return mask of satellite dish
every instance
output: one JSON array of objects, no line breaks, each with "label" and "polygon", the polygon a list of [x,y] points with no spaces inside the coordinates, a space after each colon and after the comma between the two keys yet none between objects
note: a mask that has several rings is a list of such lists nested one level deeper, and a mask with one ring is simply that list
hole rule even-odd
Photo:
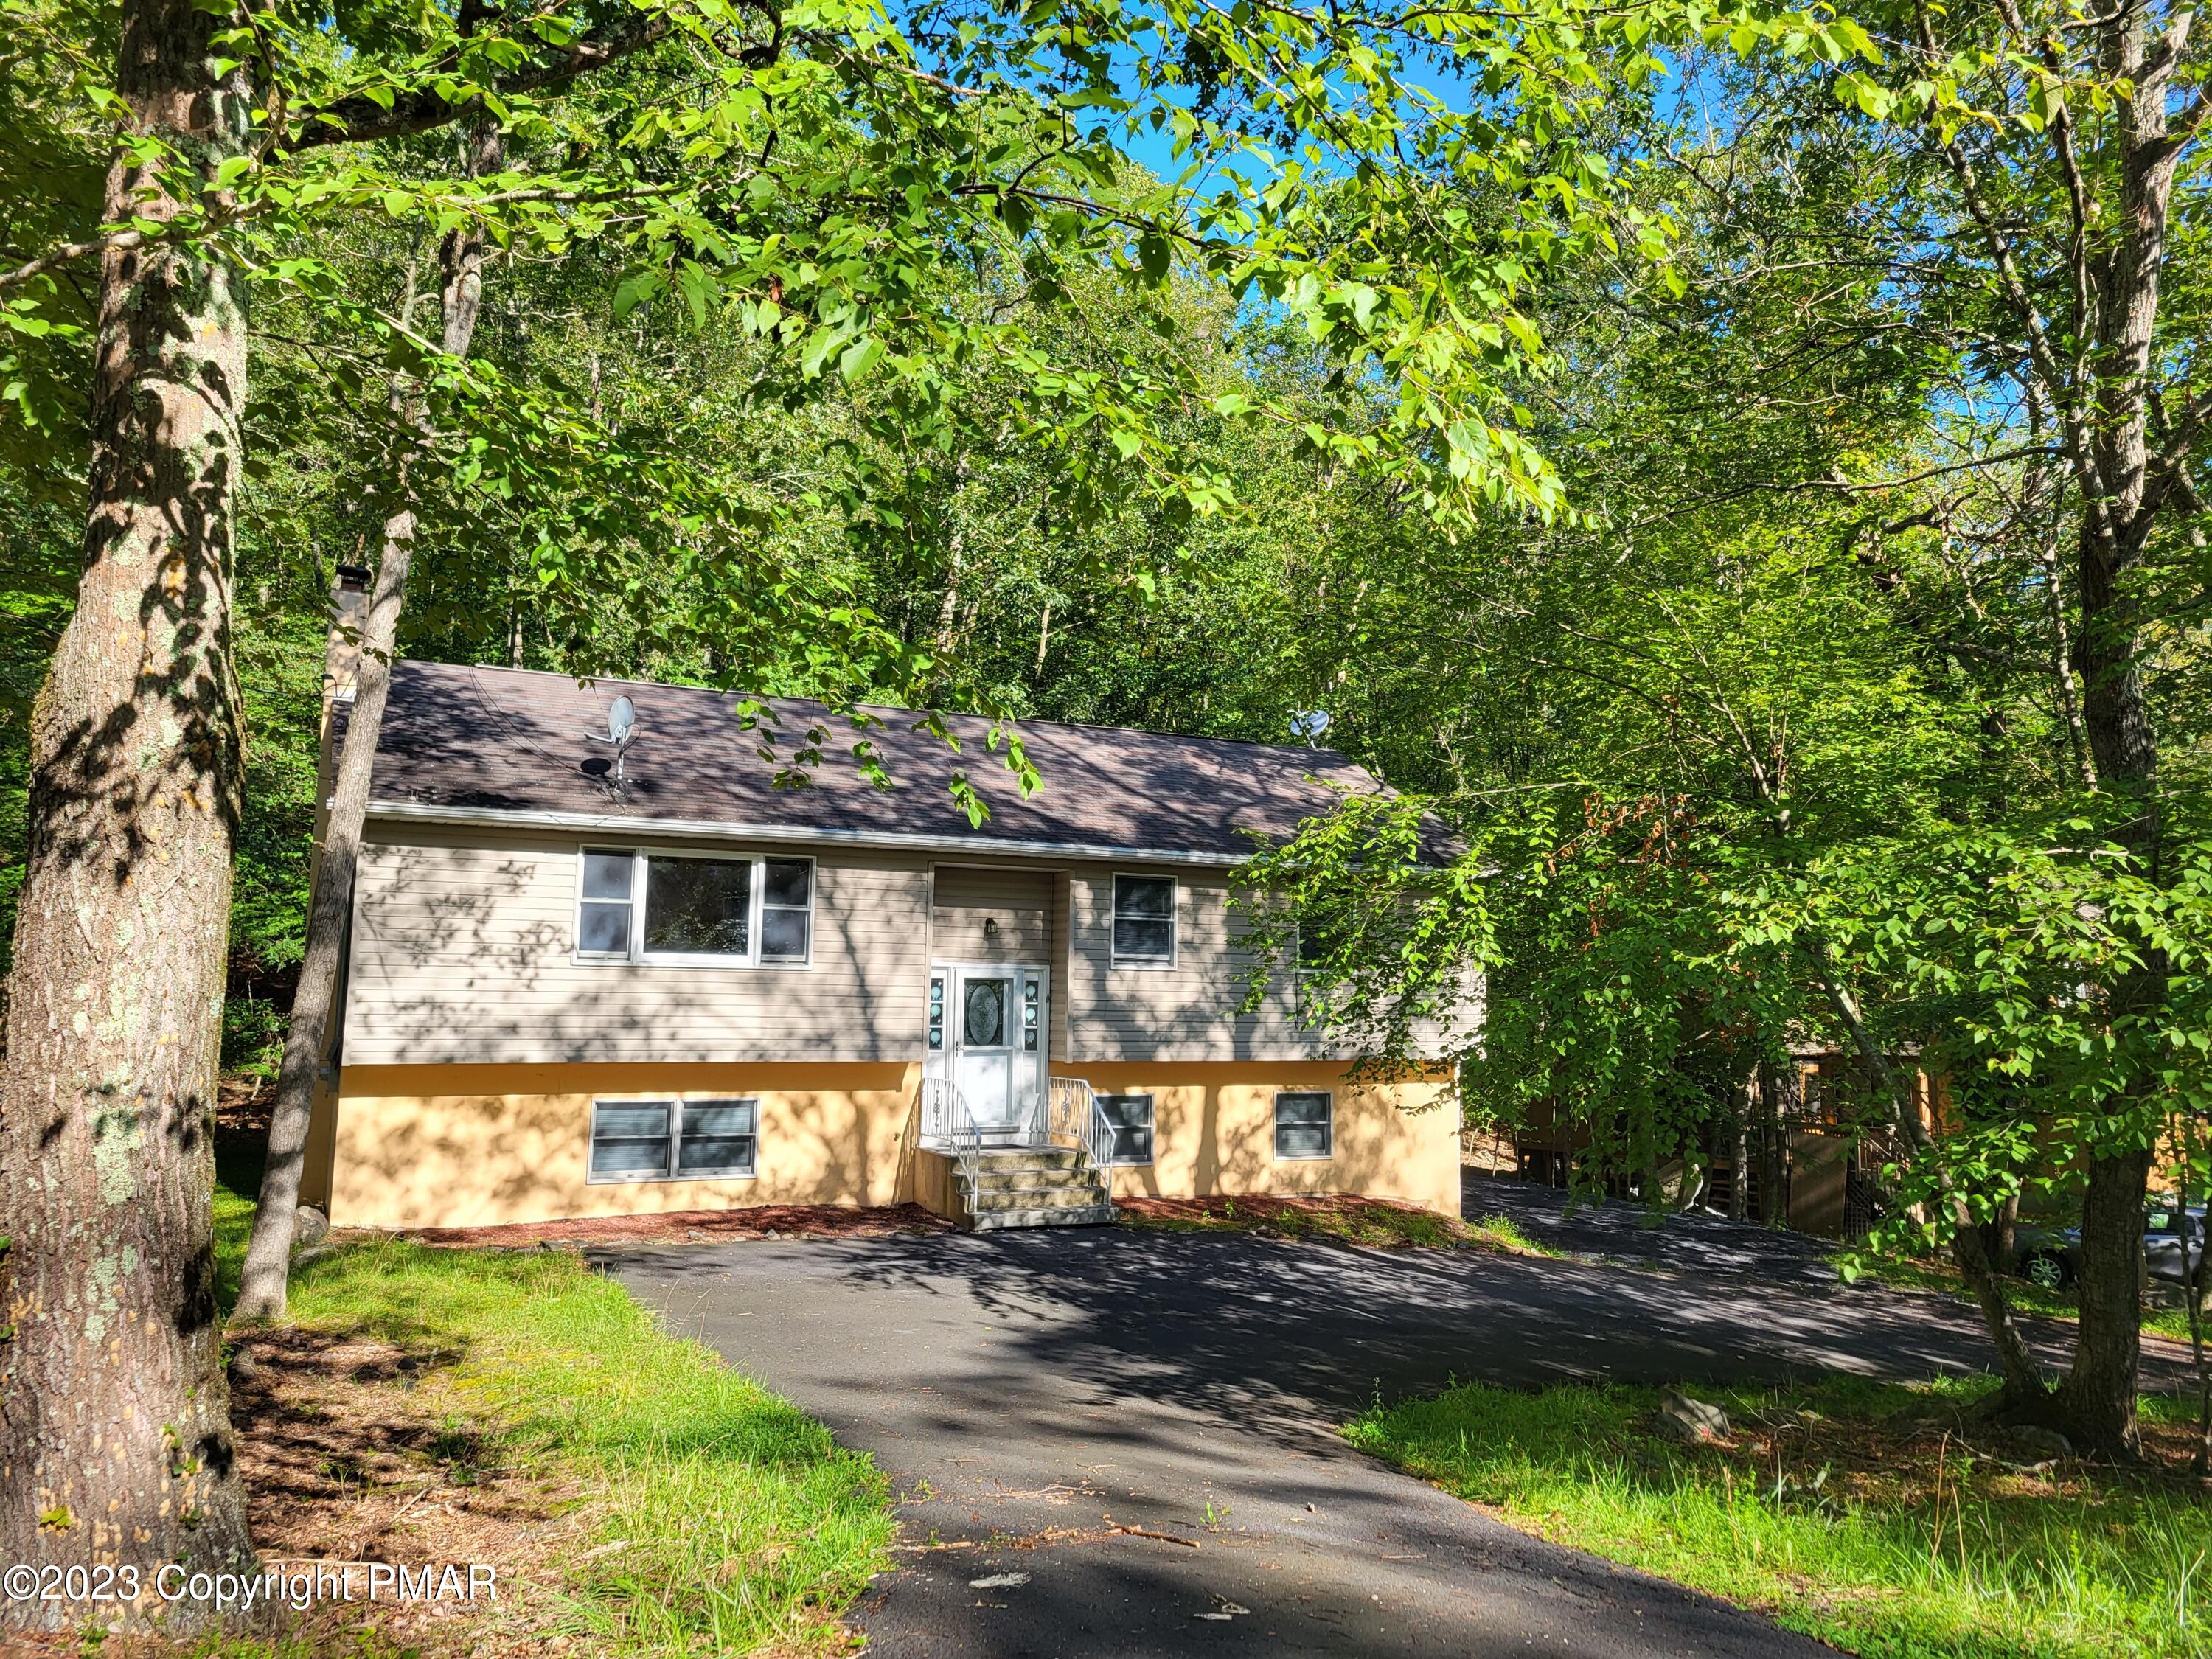
[{"label": "satellite dish", "polygon": [[[587,732],[585,735],[592,741],[609,744],[615,750],[611,770],[613,785],[619,796],[627,789],[623,763],[626,748],[635,734],[636,719],[634,703],[627,696],[617,696],[608,708],[606,732]],[[605,763],[599,763],[600,769],[592,775],[604,775]]]}]

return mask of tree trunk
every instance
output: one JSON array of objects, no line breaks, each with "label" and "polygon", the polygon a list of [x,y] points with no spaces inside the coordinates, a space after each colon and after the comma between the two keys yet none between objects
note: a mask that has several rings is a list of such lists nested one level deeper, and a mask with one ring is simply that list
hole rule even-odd
[{"label": "tree trunk", "polygon": [[1739,1090],[1736,1108],[1730,1122],[1731,1176],[1729,1210],[1730,1219],[1742,1223],[1749,1217],[1748,1194],[1751,1164],[1749,1127],[1750,1109],[1759,1096],[1758,1081],[1755,1074],[1745,1088]]},{"label": "tree trunk", "polygon": [[[307,944],[282,1059],[259,1198],[234,1318],[241,1323],[281,1320],[286,1309],[289,1262],[317,1073],[326,1052],[377,744],[389,689],[391,665],[410,568],[416,520],[408,464],[403,459],[396,482],[398,504],[386,521],[374,591],[362,635],[356,689],[334,783],[312,894]],[[449,356],[465,357],[481,302],[483,241],[481,226],[465,222],[447,234],[441,247],[442,349]],[[498,168],[502,141],[497,127],[481,123],[469,131],[467,169],[472,178]],[[409,399],[408,420],[420,426],[419,399]]]},{"label": "tree trunk", "polygon": [[[1951,1212],[1950,1248],[1954,1263],[1981,1310],[1999,1361],[2004,1410],[2016,1415],[2043,1415],[2052,1396],[2014,1320],[1978,1230],[1962,1198],[1949,1192],[1947,1182],[1943,1194]],[[1934,1158],[1936,1152],[1929,1129],[1920,1121],[1917,1095],[1901,1078],[1865,1023],[1856,998],[1834,969],[1824,939],[1810,935],[1803,941],[1823,989],[1888,1106],[1893,1125],[1917,1158]]]},{"label": "tree trunk", "polygon": [[[88,528],[76,611],[58,645],[31,718],[29,819],[0,1105],[0,1226],[10,1239],[9,1340],[0,1387],[0,1559],[134,1569],[137,1600],[104,1605],[0,1598],[0,1620],[19,1627],[79,1628],[90,1620],[188,1632],[213,1621],[211,1604],[161,1600],[152,1580],[165,1563],[215,1573],[253,1567],[222,1361],[211,1220],[213,1118],[242,744],[228,621],[247,357],[242,275],[221,249],[153,247],[105,256],[92,392]],[[209,37],[228,21],[184,0],[128,0],[117,83],[137,133],[167,143],[205,175],[244,147],[250,102],[241,71],[218,60]],[[105,216],[169,221],[179,211],[155,173],[117,159],[106,180]]]},{"label": "tree trunk", "polygon": [[2020,1197],[2014,1193],[2007,1197],[1999,1206],[1996,1213],[1983,1228],[1984,1250],[1998,1272],[2008,1271],[2017,1255],[2016,1233]]},{"label": "tree trunk", "polygon": [[2152,1154],[2147,1150],[2095,1159],[2089,1167],[2079,1252],[2079,1333],[2073,1366],[2057,1392],[2052,1420],[2081,1449],[2130,1457],[2139,1449],[2136,1404],[2142,1310],[2141,1271],[2144,1200]]},{"label": "tree trunk", "polygon": [[1769,1225],[1786,1225],[1787,1206],[1784,1190],[1787,1158],[1785,1109],[1793,1104],[1790,1098],[1794,1073],[1785,1079],[1784,1067],[1762,1063],[1759,1074],[1760,1095],[1761,1193],[1759,1220]]},{"label": "tree trunk", "polygon": [[[2097,469],[2108,492],[2103,513],[2085,514],[2079,545],[2083,716],[2098,780],[2129,809],[2118,837],[2135,856],[2140,874],[2154,884],[2163,878],[2156,744],[2140,664],[2141,631],[2134,587],[2151,528],[2148,392],[2173,156],[2165,145],[2166,77],[2153,76],[2122,104],[2124,231],[2103,271],[2105,298],[2095,366]],[[2059,1424],[2079,1445],[2125,1456],[2138,1449],[2136,1399],[2140,1350],[2142,1215],[2152,1157],[2148,1144],[2091,1160],[2081,1243],[2080,1333],[2075,1364],[2058,1394]],[[2166,999],[2167,968],[2162,951],[2146,946],[2140,966],[2107,989],[2108,1018],[2116,1027],[2155,1018]],[[2145,60],[2140,14],[2118,25],[2117,58],[2124,73],[2140,75]],[[2148,1109],[2147,1075],[2131,1091],[2151,1136],[2159,1118]]]}]

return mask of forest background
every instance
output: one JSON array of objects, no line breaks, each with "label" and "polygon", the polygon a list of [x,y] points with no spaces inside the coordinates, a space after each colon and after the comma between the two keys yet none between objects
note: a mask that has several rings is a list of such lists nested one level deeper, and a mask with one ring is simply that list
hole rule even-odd
[{"label": "forest background", "polygon": [[[1402,432],[1405,369],[1356,349],[1377,294],[1229,292],[1206,262],[1152,234],[1036,289],[957,252],[908,274],[908,301],[985,326],[1020,315],[1060,376],[1151,390],[1141,439],[1109,416],[1040,429],[1030,366],[956,353],[922,410],[864,337],[809,335],[803,362],[757,295],[727,295],[678,259],[647,276],[608,238],[494,235],[471,362],[481,381],[439,408],[442,445],[392,417],[443,210],[416,193],[363,197],[310,281],[283,281],[287,248],[261,248],[234,617],[249,737],[223,1041],[226,1067],[270,1066],[302,939],[319,677],[332,565],[373,557],[404,467],[421,517],[404,653],[1289,742],[1327,714],[1327,740],[1462,830],[1471,851],[1443,884],[1409,857],[1404,811],[1354,804],[1260,872],[1289,910],[1255,902],[1262,945],[1304,951],[1337,988],[1328,1010],[1384,1060],[1469,963],[1491,972],[1491,1026],[1465,1077],[1470,1113],[1506,1121],[1540,1103],[1569,1111],[1610,1169],[1635,1173],[1704,1142],[1794,1042],[1922,1056],[1954,1081],[1961,1115],[1899,1183],[1940,1203],[1888,1242],[1917,1247],[1999,1217],[2027,1190],[2077,1191],[2083,1149],[2189,1144],[2206,1114],[2212,559],[2206,548],[2202,45],[2182,41],[2163,70],[2177,135],[2148,366],[2131,380],[2146,407],[2154,512],[2089,599],[2075,550],[2100,514],[2061,429],[2105,394],[2100,304],[2121,292],[2130,116],[2105,41],[2033,69],[2066,21],[1999,7],[1947,16],[1875,7],[1863,56],[1682,33],[1656,76],[1633,40],[1596,46],[1573,141],[1604,167],[1498,307],[1486,431]],[[11,290],[0,458],[0,933],[10,934],[24,835],[27,712],[72,605],[82,543],[91,289],[65,265]],[[5,49],[7,148],[0,216],[25,251],[99,223],[107,142],[52,94],[71,74],[35,30]],[[750,537],[737,580],[684,511],[622,517],[577,470],[632,468],[647,492],[674,456],[686,502],[706,501]],[[1444,231],[1503,264],[1529,233],[1528,200],[1455,173]],[[2098,695],[2131,676],[2157,765],[2100,772]],[[1114,164],[1061,159],[1092,204],[1150,199],[1143,144]],[[465,136],[402,137],[415,179],[471,177]],[[575,146],[619,92],[578,94],[534,143]],[[1205,113],[1213,85],[1201,41],[1174,100]],[[1931,62],[1978,118],[1936,119]],[[2130,9],[2138,49],[2180,14]],[[2057,358],[2038,331],[2070,316]]]}]

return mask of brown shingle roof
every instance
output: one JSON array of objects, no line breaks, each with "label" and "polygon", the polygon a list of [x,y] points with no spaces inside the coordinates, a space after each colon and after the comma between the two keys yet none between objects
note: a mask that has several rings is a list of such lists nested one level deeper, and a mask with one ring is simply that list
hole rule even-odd
[{"label": "brown shingle roof", "polygon": [[[1380,787],[1370,775],[1334,751],[1160,734],[1129,729],[1024,721],[1018,729],[1043,785],[1027,800],[986,741],[990,723],[975,716],[947,717],[961,754],[916,726],[912,710],[869,709],[884,725],[866,733],[897,787],[884,793],[862,776],[849,748],[863,734],[817,702],[769,699],[776,723],[744,730],[728,693],[646,683],[604,681],[585,689],[562,674],[423,662],[396,664],[372,785],[373,810],[436,815],[522,813],[641,823],[738,825],[806,836],[906,837],[1216,860],[1240,857],[1332,805],[1331,784],[1370,793]],[[605,730],[607,708],[617,694],[631,697],[638,715],[620,797],[603,774],[610,750],[586,735]],[[825,732],[823,759],[804,787],[777,787],[775,779],[816,727]],[[991,813],[975,827],[947,789],[955,769],[964,765]]]}]

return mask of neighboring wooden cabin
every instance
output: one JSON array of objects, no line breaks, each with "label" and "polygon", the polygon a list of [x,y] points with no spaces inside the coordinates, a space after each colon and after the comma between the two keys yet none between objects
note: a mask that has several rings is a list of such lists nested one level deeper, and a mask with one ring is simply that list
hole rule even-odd
[{"label": "neighboring wooden cabin", "polygon": [[[1881,1170],[1906,1156],[1872,1097],[1870,1079],[1857,1057],[1810,1047],[1793,1051],[1789,1062],[1753,1080],[1738,1108],[1717,1114],[1706,1141],[1689,1158],[1677,1153],[1656,1171],[1669,1203],[1685,1202],[1680,1184],[1687,1178],[1697,1188],[1688,1201],[1708,1210],[1827,1237],[1856,1241],[1868,1231],[1881,1211]],[[1539,1110],[1512,1133],[1513,1163],[1522,1178],[1563,1186],[1588,1139]],[[1931,1127],[1946,1095],[1942,1083],[1902,1055],[1896,1065],[1913,1079],[1923,1124]],[[1642,1196],[1637,1177],[1618,1172],[1607,1185],[1620,1196]]]}]

